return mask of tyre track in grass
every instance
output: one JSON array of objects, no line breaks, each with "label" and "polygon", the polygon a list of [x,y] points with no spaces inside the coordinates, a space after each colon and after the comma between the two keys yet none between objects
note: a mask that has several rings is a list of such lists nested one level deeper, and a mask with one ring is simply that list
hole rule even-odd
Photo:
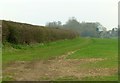
[{"label": "tyre track in grass", "polygon": [[67,59],[68,56],[73,54],[79,50],[81,49],[77,49],[77,50],[70,51],[60,56],[53,59],[47,60],[28,61],[16,61],[10,64],[6,67],[3,70],[3,77],[6,76],[12,79],[12,80],[21,81],[31,81],[48,80],[53,80],[63,77],[71,76],[75,77],[79,79],[81,79],[85,77],[94,76],[92,77],[97,76],[110,76],[116,73],[117,73],[117,68],[85,68],[84,66],[80,67],[80,65],[84,65],[84,64],[97,62],[106,60],[108,59],[98,58],[93,58],[77,59]]}]

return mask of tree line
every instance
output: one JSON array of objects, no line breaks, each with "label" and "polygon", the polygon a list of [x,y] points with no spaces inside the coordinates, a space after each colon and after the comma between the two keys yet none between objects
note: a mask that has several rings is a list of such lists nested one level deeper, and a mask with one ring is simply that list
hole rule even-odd
[{"label": "tree line", "polygon": [[81,37],[90,37],[103,38],[107,38],[118,37],[118,28],[113,28],[112,30],[108,30],[107,32],[107,28],[106,28],[98,22],[93,22],[95,23],[91,22],[82,22],[80,23],[75,17],[71,17],[73,18],[68,19],[68,21],[64,24],[63,25],[61,21],[56,21],[58,22],[55,21],[47,23],[46,26],[52,28],[60,28],[68,30],[72,30],[78,32]]}]

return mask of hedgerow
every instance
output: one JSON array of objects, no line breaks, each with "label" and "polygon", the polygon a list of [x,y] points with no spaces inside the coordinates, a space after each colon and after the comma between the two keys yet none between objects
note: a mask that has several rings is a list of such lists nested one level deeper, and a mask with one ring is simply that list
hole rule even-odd
[{"label": "hedgerow", "polygon": [[71,39],[77,37],[78,35],[77,33],[70,30],[66,30],[58,28],[52,28],[41,26],[33,25],[24,23],[20,23],[16,22],[8,21],[3,20],[2,23],[2,41],[5,42],[7,41],[8,42],[16,44],[26,44],[37,43],[41,43],[53,41],[64,39]]}]

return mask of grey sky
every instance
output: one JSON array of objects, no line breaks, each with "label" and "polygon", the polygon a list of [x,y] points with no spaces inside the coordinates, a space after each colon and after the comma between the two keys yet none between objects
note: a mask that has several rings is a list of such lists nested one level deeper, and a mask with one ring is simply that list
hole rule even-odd
[{"label": "grey sky", "polygon": [[111,28],[117,27],[118,23],[118,1],[120,0],[0,0],[0,19],[10,20],[14,21],[23,22],[40,25],[44,25],[48,22],[53,21],[60,21],[64,24],[68,19],[69,18],[73,16],[77,18],[78,21],[83,22],[81,21],[92,22],[99,22],[108,29],[113,29]]}]

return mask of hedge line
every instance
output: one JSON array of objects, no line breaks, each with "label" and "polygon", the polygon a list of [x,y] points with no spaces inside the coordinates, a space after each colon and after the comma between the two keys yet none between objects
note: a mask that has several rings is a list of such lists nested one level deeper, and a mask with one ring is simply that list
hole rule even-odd
[{"label": "hedge line", "polygon": [[42,26],[31,25],[29,24],[15,22],[9,21],[2,21],[2,41],[4,42],[8,41],[7,42],[18,44],[25,44],[36,43],[40,43],[54,41],[62,39],[71,39],[77,37],[78,34],[72,31],[68,30],[61,29],[57,28],[50,28]]}]

